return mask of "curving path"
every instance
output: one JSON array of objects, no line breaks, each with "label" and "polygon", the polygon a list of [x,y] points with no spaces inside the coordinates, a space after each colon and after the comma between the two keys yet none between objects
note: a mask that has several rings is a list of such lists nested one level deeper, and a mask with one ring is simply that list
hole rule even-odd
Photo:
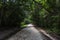
[{"label": "curving path", "polygon": [[27,27],[16,33],[16,34],[6,40],[43,40],[43,36],[42,35],[36,28],[32,27],[33,25],[32,24],[28,24]]},{"label": "curving path", "polygon": [[45,33],[41,33],[44,31],[39,31],[32,25],[34,24],[28,24],[26,28],[25,28],[20,31],[19,29],[19,32],[18,32],[7,39],[5,40],[56,40],[54,39],[49,38],[46,34],[45,36]]}]

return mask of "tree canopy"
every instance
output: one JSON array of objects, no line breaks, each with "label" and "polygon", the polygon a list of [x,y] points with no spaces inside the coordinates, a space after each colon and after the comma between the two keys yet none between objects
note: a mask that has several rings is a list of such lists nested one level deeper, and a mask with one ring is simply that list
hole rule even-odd
[{"label": "tree canopy", "polygon": [[[60,32],[60,26],[59,28],[60,24],[60,0],[0,0],[0,27],[4,26],[4,27],[8,26],[7,27],[11,26],[9,27],[14,26],[20,26],[21,24],[21,22],[25,22],[29,21],[31,23],[35,24],[36,26],[49,29],[56,33],[57,33]],[[59,33],[59,34],[60,34],[60,33]]]}]

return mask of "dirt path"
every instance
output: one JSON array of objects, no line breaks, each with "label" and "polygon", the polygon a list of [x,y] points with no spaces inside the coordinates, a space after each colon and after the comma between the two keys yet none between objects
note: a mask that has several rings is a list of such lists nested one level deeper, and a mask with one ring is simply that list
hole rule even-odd
[{"label": "dirt path", "polygon": [[28,24],[27,27],[16,33],[16,34],[6,40],[52,40],[50,39],[40,32],[34,27],[32,26],[34,25]]},{"label": "dirt path", "polygon": [[[3,39],[6,40],[56,40],[52,38],[52,37],[47,34],[45,34],[47,33],[43,31],[43,30],[35,28],[32,24],[28,24],[26,28],[22,29],[22,30],[17,32],[17,33],[12,35],[12,36],[7,39]],[[6,36],[10,34],[12,32],[13,34],[15,29],[15,31],[19,29],[18,28],[14,28],[14,29],[4,31],[5,32],[1,31],[3,32],[0,32],[0,40],[1,40]],[[48,37],[47,38],[47,36],[48,36]]]}]

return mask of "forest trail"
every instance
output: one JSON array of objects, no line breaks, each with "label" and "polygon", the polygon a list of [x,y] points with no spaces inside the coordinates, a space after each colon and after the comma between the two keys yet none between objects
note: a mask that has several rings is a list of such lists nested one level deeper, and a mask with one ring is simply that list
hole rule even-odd
[{"label": "forest trail", "polygon": [[28,24],[27,27],[16,33],[16,34],[6,40],[52,40],[50,39],[40,32],[34,27],[33,26],[32,24]]}]

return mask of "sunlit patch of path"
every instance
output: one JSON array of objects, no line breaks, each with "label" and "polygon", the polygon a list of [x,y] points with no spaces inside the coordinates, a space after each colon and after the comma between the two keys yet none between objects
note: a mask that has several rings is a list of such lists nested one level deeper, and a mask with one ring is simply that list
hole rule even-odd
[{"label": "sunlit patch of path", "polygon": [[39,31],[35,28],[34,28],[32,24],[28,24],[27,27],[18,32],[14,35],[8,39],[6,40],[43,40],[43,38]]}]

